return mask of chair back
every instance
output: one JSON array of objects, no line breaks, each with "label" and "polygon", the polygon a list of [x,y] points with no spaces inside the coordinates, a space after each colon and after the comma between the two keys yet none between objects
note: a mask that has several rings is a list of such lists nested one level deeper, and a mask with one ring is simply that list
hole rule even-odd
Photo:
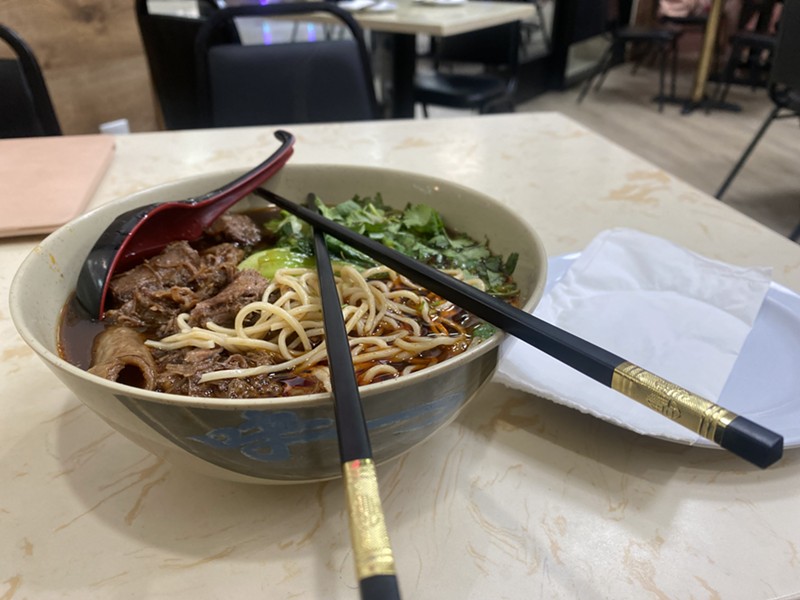
[{"label": "chair back", "polygon": [[[212,127],[363,120],[378,118],[378,110],[370,61],[361,28],[347,12],[330,3],[312,2],[233,7],[217,11],[202,27],[196,42],[197,74],[201,111]],[[214,32],[241,17],[272,18],[302,17],[313,13],[329,13],[350,31],[352,39],[289,42],[258,45],[244,45],[214,41]]]},{"label": "chair back", "polygon": [[0,37],[13,51],[16,57],[0,59],[0,134],[0,138],[28,137],[61,135],[62,132],[38,62],[31,48],[18,34],[9,28],[0,24]]},{"label": "chair back", "polygon": [[[216,3],[210,0],[198,0],[199,18],[150,13],[147,0],[136,0],[136,12],[138,25],[148,63],[151,80],[160,108],[164,126],[171,130],[196,128],[206,126],[199,114],[197,103],[197,85],[195,71],[195,43],[198,32],[208,16],[219,10]],[[227,39],[239,39],[233,27],[225,30],[219,30],[217,34]]]},{"label": "chair back", "polygon": [[778,25],[777,38],[770,75],[770,87],[779,86],[790,89],[796,92],[800,91],[800,0],[785,0]]}]

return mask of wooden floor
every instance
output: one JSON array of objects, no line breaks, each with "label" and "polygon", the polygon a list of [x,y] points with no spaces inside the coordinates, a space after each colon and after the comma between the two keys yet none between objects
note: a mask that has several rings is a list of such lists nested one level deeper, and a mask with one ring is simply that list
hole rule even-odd
[{"label": "wooden floor", "polygon": [[[741,112],[697,111],[683,116],[679,105],[667,105],[662,113],[658,113],[657,104],[651,101],[657,90],[658,75],[656,70],[644,67],[632,74],[630,65],[621,65],[610,72],[599,92],[592,90],[581,104],[576,103],[579,88],[547,93],[518,106],[517,111],[559,111],[713,196],[773,106],[764,89],[732,88],[728,99],[741,106]],[[786,236],[800,221],[800,129],[796,117],[774,122],[724,196],[723,201]],[[676,94],[688,96],[692,83],[691,67],[681,68]],[[455,112],[438,111],[431,116],[447,117]]]}]

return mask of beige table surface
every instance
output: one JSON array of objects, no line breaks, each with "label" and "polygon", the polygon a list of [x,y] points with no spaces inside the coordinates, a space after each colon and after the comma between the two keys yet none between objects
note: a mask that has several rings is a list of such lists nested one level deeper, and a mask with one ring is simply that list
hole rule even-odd
[{"label": "beige table surface", "polygon": [[[448,36],[533,17],[535,13],[532,3],[521,2],[468,0],[462,4],[442,5],[426,4],[412,0],[391,0],[396,10],[379,12],[366,10],[353,11],[352,14],[363,28],[378,32],[388,33],[421,34],[437,36]],[[152,13],[198,18],[199,14],[195,3],[185,1],[151,0],[149,4]],[[252,43],[260,42],[261,38],[257,36],[252,40],[246,27],[244,41]],[[330,18],[320,14],[313,19],[320,22],[332,22]],[[227,6],[258,4],[255,2],[229,2]]]},{"label": "beige table surface", "polygon": [[378,32],[391,33],[424,34],[435,36],[450,36],[515,21],[528,19],[534,15],[534,9],[532,3],[520,2],[466,1],[462,4],[441,6],[425,4],[411,0],[392,0],[396,5],[396,10],[385,12],[357,11],[352,14],[363,28]]},{"label": "beige table surface", "polygon": [[[691,448],[641,436],[538,398],[490,384],[455,421],[423,445],[377,470],[405,599],[721,598],[746,600],[796,597],[800,590],[800,455],[792,450],[775,466],[763,472],[720,450]],[[0,241],[0,403],[0,599],[204,599],[208,598],[341,599],[358,598],[340,482],[281,487],[253,486],[216,481],[174,468],[115,433],[66,390],[17,336],[9,317],[6,294],[14,271],[38,238]],[[559,114],[541,113],[450,119],[290,127],[298,139],[293,161],[382,165],[446,177],[491,194],[536,226],[551,256],[581,249],[599,230],[624,225],[657,234],[712,257],[739,264],[774,266],[775,280],[800,291],[800,248],[697,190]],[[151,185],[202,172],[255,165],[276,146],[269,128],[136,134],[118,137],[115,158],[92,203],[96,205]]]}]

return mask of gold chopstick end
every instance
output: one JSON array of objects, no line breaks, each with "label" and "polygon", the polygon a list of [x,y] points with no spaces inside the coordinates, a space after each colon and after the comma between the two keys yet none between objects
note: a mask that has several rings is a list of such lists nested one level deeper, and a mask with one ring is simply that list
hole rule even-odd
[{"label": "gold chopstick end", "polygon": [[615,368],[612,378],[611,387],[617,391],[697,433],[697,434],[718,444],[721,442],[725,429],[737,415],[702,397],[662,378],[630,362],[623,362]]},{"label": "gold chopstick end", "polygon": [[395,565],[384,517],[379,493],[375,463],[370,459],[359,459],[343,463],[342,467],[351,527],[352,544],[358,580],[378,575],[395,575]]}]

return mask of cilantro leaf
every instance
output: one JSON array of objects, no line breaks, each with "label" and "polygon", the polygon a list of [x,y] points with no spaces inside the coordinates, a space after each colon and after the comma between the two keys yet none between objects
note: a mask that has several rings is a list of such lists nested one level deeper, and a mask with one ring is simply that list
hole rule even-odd
[{"label": "cilantro leaf", "polygon": [[[440,269],[460,269],[483,281],[489,293],[502,298],[513,298],[520,292],[511,277],[518,260],[518,254],[512,253],[506,260],[492,253],[487,240],[480,242],[462,233],[448,230],[438,212],[427,204],[409,204],[401,211],[385,205],[379,193],[372,197],[356,196],[330,208],[317,197],[314,201],[324,216],[400,252]],[[311,228],[300,220],[284,212],[281,220],[268,223],[268,228],[277,238],[276,245],[303,254],[312,255]],[[328,235],[327,242],[332,256],[362,267],[375,266],[375,262],[366,255]]]}]

